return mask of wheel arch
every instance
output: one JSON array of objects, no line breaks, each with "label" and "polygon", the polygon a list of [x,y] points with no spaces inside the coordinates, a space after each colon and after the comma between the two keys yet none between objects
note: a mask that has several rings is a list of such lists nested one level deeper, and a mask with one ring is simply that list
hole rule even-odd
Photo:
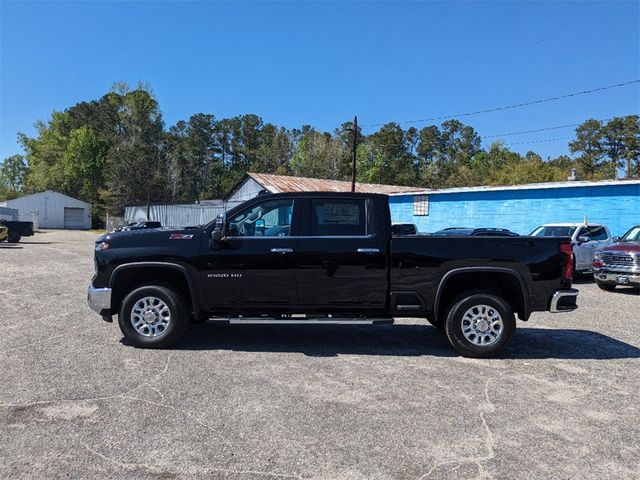
[{"label": "wheel arch", "polygon": [[[436,319],[443,315],[450,301],[464,291],[477,290],[483,290],[503,296],[517,314],[519,318],[526,321],[529,317],[531,312],[529,294],[526,282],[520,273],[514,269],[503,267],[463,267],[450,270],[443,276],[438,285],[434,301],[433,315]],[[487,280],[500,279],[497,283],[487,283]],[[451,281],[455,279],[467,282],[462,284]]]},{"label": "wheel arch", "polygon": [[186,297],[188,303],[190,303],[194,314],[200,314],[199,295],[192,274],[186,266],[179,263],[167,262],[136,262],[118,265],[112,272],[109,282],[109,286],[112,290],[111,299],[111,313],[117,313],[125,296],[133,289],[146,284],[155,284],[175,288]]}]

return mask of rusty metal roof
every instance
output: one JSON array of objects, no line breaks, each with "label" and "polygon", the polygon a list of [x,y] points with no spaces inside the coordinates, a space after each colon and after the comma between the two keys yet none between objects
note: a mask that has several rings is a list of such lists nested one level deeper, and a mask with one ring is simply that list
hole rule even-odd
[{"label": "rusty metal roof", "polygon": [[[351,192],[351,182],[347,181],[329,180],[312,178],[256,173],[246,173],[266,189],[272,193],[301,192],[316,191],[347,192]],[[424,190],[424,188],[414,187],[361,183],[356,183],[356,192],[390,194],[415,192]]]}]

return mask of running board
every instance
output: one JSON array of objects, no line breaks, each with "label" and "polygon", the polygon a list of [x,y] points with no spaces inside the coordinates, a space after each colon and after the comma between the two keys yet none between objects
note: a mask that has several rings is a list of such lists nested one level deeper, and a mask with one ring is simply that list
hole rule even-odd
[{"label": "running board", "polygon": [[333,324],[356,325],[386,325],[395,323],[392,318],[293,318],[279,319],[259,317],[223,318],[211,318],[210,321],[223,323],[236,324],[256,324],[289,325],[293,324],[297,325],[320,324]]}]

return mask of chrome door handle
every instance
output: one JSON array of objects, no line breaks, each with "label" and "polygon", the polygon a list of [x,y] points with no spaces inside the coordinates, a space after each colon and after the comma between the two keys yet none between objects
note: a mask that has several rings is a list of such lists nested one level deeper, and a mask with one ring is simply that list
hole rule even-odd
[{"label": "chrome door handle", "polygon": [[378,253],[381,251],[377,248],[358,248],[357,251],[358,253],[362,253],[371,254]]},{"label": "chrome door handle", "polygon": [[271,248],[271,253],[279,253],[284,254],[293,252],[292,248]]}]

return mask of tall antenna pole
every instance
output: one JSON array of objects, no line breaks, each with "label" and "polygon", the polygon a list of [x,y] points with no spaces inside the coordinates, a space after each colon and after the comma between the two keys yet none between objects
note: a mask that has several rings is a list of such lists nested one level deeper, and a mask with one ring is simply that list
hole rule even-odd
[{"label": "tall antenna pole", "polygon": [[351,192],[355,192],[356,180],[356,165],[357,147],[358,133],[357,116],[354,116],[353,135],[353,148],[352,171],[352,181]]}]

